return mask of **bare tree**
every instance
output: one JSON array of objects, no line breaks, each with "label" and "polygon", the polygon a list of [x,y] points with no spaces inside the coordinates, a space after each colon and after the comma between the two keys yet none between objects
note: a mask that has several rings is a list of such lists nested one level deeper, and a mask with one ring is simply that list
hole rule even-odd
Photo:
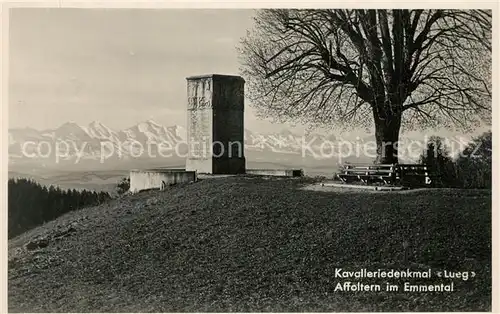
[{"label": "bare tree", "polygon": [[491,11],[472,10],[304,10],[260,10],[255,18],[255,26],[242,41],[240,48],[243,74],[247,81],[250,99],[260,114],[283,120],[293,120],[312,125],[328,125],[333,128],[374,127],[377,146],[377,163],[397,163],[397,144],[401,128],[456,127],[467,130],[483,122],[491,123]]}]

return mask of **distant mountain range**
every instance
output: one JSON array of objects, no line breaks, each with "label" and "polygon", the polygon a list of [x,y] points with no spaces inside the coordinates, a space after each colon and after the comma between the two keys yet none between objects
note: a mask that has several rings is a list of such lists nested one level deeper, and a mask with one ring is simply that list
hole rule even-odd
[{"label": "distant mountain range", "polygon": [[[151,160],[157,158],[160,143],[165,147],[178,148],[177,155],[170,158],[171,164],[182,164],[187,150],[187,131],[184,127],[176,125],[170,126],[164,126],[152,120],[147,120],[127,129],[116,131],[97,121],[92,122],[87,126],[82,126],[72,122],[66,123],[55,129],[44,130],[40,131],[32,128],[18,128],[9,130],[9,164],[13,166],[23,164],[50,166],[62,166],[82,164],[86,167],[100,167],[108,168],[126,163],[142,161],[146,164],[151,164]],[[297,134],[285,129],[281,132],[265,134],[245,129],[244,140],[245,155],[270,162],[274,162],[283,158],[277,156],[286,156],[303,159],[308,158],[315,160],[331,159],[356,153],[352,151],[355,145],[373,141],[373,135],[348,141],[343,139],[338,135],[328,135],[316,133],[310,134]],[[418,145],[413,148],[417,156],[422,150]],[[148,144],[151,149],[151,153],[147,152]],[[165,165],[165,159],[160,162]],[[363,161],[368,160],[362,156]]]}]

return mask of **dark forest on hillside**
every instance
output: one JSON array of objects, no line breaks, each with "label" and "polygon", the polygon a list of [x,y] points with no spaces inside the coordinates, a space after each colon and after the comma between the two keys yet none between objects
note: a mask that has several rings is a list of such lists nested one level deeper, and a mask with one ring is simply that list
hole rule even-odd
[{"label": "dark forest on hillside", "polygon": [[100,204],[110,198],[109,194],[105,192],[98,192],[85,190],[79,191],[73,189],[63,190],[58,187],[51,186],[49,187],[43,186],[32,180],[22,178],[8,180],[8,237],[9,239],[37,226],[54,219],[68,212],[89,206]]}]

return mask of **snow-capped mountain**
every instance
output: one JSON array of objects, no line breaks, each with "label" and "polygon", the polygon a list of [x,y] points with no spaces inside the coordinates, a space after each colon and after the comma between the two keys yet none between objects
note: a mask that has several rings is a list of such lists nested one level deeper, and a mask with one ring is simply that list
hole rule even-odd
[{"label": "snow-capped mountain", "polygon": [[113,130],[109,128],[100,122],[98,121],[92,121],[86,128],[88,135],[95,139],[106,140],[118,140],[118,133]]},{"label": "snow-capped mountain", "polygon": [[19,139],[26,140],[39,140],[43,138],[41,132],[32,128],[26,127],[28,128],[10,129],[8,135],[9,133],[9,145],[16,144]]},{"label": "snow-capped mountain", "polygon": [[[184,160],[187,147],[187,132],[186,128],[176,125],[166,127],[152,120],[148,120],[122,130],[114,130],[98,121],[93,121],[87,126],[81,126],[73,122],[66,123],[55,129],[38,131],[32,128],[9,129],[9,162],[13,164],[29,160],[31,162],[41,160],[45,163],[65,161],[72,162],[87,160],[96,163],[133,160],[148,160],[152,158],[158,158],[158,147],[161,145],[172,150],[179,148],[177,160]],[[298,134],[285,129],[280,132],[266,134],[244,129],[245,155],[262,156],[295,156],[299,158],[312,157],[317,160],[353,155],[358,146],[373,141],[374,137],[370,134],[362,138],[346,140],[339,135],[314,133],[310,134]],[[413,145],[412,155],[418,156],[426,145]],[[455,142],[467,143],[467,140],[457,138]],[[417,139],[405,139],[411,142]]]},{"label": "snow-capped mountain", "polygon": [[165,127],[151,120],[147,120],[127,129],[116,131],[97,121],[93,121],[87,126],[82,126],[72,122],[66,123],[55,129],[39,130],[29,128],[9,129],[9,160],[12,164],[24,159],[32,161],[39,160],[46,162],[68,160],[94,160],[100,162],[104,160],[109,161],[136,158],[142,159],[152,157],[147,154],[147,145],[162,143],[166,146],[173,147],[178,143],[186,141],[186,128],[177,125]]},{"label": "snow-capped mountain", "polygon": [[123,130],[119,132],[120,139],[124,142],[128,142],[137,141],[141,143],[151,143],[155,144],[164,143],[168,143],[174,145],[179,142],[186,141],[187,137],[186,131],[183,127],[176,125],[170,127],[166,127],[159,124],[152,120],[147,120],[149,121],[142,122],[132,127]]}]

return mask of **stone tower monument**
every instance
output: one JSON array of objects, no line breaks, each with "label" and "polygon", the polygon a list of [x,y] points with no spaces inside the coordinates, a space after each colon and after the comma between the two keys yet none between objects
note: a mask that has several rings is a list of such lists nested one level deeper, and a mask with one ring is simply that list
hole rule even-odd
[{"label": "stone tower monument", "polygon": [[211,74],[209,75],[187,77],[187,116],[188,156],[186,162],[186,170],[212,174],[230,174],[245,173],[244,140],[244,78],[237,76]]}]

